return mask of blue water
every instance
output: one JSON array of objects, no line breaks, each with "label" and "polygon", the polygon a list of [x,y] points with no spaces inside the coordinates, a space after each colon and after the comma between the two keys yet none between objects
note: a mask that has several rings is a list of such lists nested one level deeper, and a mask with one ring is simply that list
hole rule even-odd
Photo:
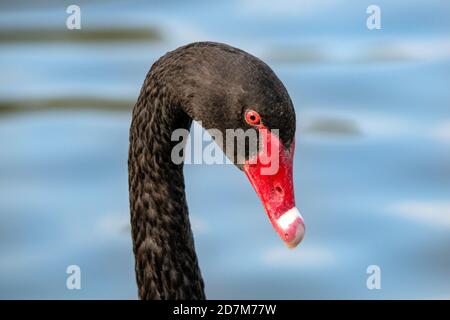
[{"label": "blue water", "polygon": [[[209,298],[262,298],[266,299],[365,298],[450,298],[450,61],[450,4],[440,1],[377,1],[382,10],[382,29],[369,31],[366,27],[368,1],[270,1],[240,0],[215,2],[187,1],[80,1],[83,32],[98,28],[157,28],[162,33],[162,41],[139,40],[102,42],[32,41],[0,41],[0,298],[49,298],[68,299],[137,298],[129,223],[127,172],[128,132],[131,108],[150,65],[165,52],[192,41],[211,40],[228,43],[259,56],[271,66],[287,87],[297,110],[297,140],[294,172],[297,204],[306,220],[307,230],[305,241],[295,250],[287,250],[273,230],[258,199],[242,172],[229,165],[185,165],[187,194],[197,251]],[[0,3],[0,28],[14,36],[17,29],[70,32],[65,29],[66,5],[52,0],[31,5],[24,1],[8,1]],[[79,264],[82,274],[82,290],[66,289],[66,266]],[[370,264],[381,267],[381,290],[368,290],[366,269]],[[110,107],[111,101],[119,101],[120,107]]]}]

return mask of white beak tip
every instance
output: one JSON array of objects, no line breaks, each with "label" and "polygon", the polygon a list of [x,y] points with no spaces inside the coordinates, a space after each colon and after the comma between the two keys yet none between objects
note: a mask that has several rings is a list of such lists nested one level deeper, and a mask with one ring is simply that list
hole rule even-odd
[{"label": "white beak tip", "polygon": [[294,238],[290,241],[285,241],[286,244],[288,248],[293,249],[298,246],[303,239],[304,237],[305,232],[305,228],[303,223],[300,223],[297,227]]},{"label": "white beak tip", "polygon": [[305,227],[303,218],[297,208],[293,207],[280,216],[276,221],[276,228],[282,238],[286,244],[290,248],[294,248],[303,240],[305,232]]}]

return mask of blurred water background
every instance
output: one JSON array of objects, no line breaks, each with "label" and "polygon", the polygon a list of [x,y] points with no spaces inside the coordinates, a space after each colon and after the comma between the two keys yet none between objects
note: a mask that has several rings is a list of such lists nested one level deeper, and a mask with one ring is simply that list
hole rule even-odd
[{"label": "blurred water background", "polygon": [[[382,30],[366,29],[366,9],[373,1],[306,0],[158,1],[11,1],[0,2],[0,298],[49,298],[66,299],[137,298],[129,225],[127,155],[130,112],[150,65],[165,52],[192,41],[213,40],[239,47],[265,60],[284,82],[295,104],[298,124],[295,169],[296,199],[308,226],[305,240],[295,251],[285,248],[269,223],[262,206],[243,174],[232,166],[186,165],[185,172],[188,199],[199,259],[209,298],[263,298],[267,299],[354,298],[450,298],[450,1],[377,1],[382,13]],[[66,290],[66,266],[74,264],[82,267],[82,290]],[[71,4],[80,5],[82,30],[66,30],[66,7]],[[367,266],[381,266],[381,290],[367,290]]]}]

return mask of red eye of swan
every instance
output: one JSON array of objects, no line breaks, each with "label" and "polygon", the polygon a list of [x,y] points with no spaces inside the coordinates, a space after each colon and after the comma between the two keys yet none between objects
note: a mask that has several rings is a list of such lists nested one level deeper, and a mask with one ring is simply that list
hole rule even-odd
[{"label": "red eye of swan", "polygon": [[256,111],[252,110],[247,110],[245,114],[245,119],[248,124],[253,125],[259,125],[261,121],[260,116]]}]

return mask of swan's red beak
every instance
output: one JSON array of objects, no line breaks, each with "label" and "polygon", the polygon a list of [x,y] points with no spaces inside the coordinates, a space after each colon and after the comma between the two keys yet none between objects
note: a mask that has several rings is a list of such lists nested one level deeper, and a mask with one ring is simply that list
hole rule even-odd
[{"label": "swan's red beak", "polygon": [[295,206],[295,202],[293,184],[293,160],[295,141],[292,141],[289,149],[286,149],[277,136],[263,126],[259,130],[261,141],[261,147],[259,153],[253,157],[249,158],[244,165],[244,170],[256,192],[262,201],[266,211],[273,226],[288,247],[293,248],[299,244],[304,237],[305,227],[303,218]]}]

